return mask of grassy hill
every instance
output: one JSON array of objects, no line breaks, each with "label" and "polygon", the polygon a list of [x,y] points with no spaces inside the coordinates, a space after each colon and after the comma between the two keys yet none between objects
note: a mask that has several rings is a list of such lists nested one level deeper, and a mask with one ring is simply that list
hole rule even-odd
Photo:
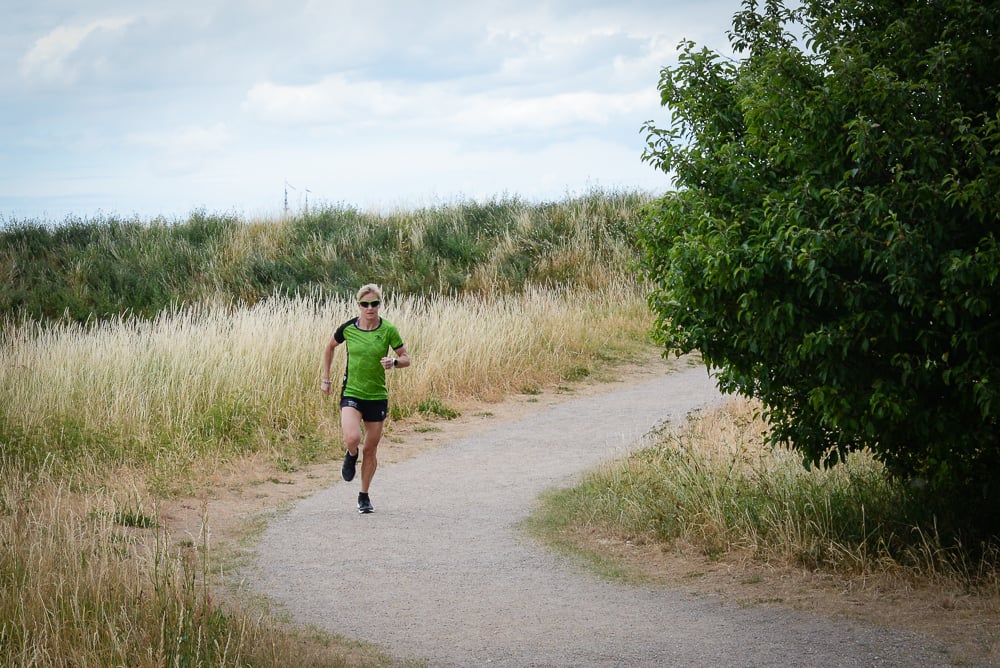
[{"label": "grassy hill", "polygon": [[196,212],[182,222],[127,220],[114,217],[67,221],[57,226],[28,221],[9,225],[0,231],[0,312],[36,319],[103,319],[125,313],[148,318],[173,305],[211,299],[251,305],[274,295],[316,294],[343,295],[366,283],[375,281],[397,295],[517,293],[528,285],[596,286],[628,270],[634,231],[647,196],[636,193],[595,191],[585,196],[552,203],[528,203],[513,197],[480,203],[472,201],[410,211],[371,214],[346,206],[328,206],[282,220],[246,220],[230,215]]}]

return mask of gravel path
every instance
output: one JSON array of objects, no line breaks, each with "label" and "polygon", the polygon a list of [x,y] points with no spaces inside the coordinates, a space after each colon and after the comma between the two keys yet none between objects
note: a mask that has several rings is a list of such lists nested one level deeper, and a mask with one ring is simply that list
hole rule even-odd
[{"label": "gravel path", "polygon": [[539,546],[516,528],[543,489],[571,484],[575,475],[623,453],[661,420],[681,421],[689,411],[721,400],[704,368],[689,368],[599,395],[572,399],[531,417],[495,427],[378,471],[371,491],[376,513],[362,517],[355,509],[358,482],[336,484],[296,504],[290,511],[272,521],[257,545],[257,566],[248,576],[250,585],[286,608],[293,620],[380,645],[399,657],[425,659],[433,666],[948,666],[943,649],[916,635],[775,608],[737,608],[708,597],[696,598],[678,591],[605,582]]}]

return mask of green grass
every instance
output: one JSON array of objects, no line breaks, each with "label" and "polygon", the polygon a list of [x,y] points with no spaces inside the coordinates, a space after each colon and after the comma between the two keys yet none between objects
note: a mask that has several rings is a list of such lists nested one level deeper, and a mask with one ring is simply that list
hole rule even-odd
[{"label": "green grass", "polygon": [[112,217],[65,221],[55,227],[44,221],[17,221],[0,230],[0,311],[36,320],[68,318],[79,322],[116,317],[125,312],[148,319],[173,306],[217,298],[229,303],[254,304],[276,295],[290,297],[301,294],[351,295],[358,285],[373,281],[392,286],[395,294],[428,295],[463,293],[491,294],[517,292],[529,285],[596,287],[627,271],[637,224],[648,197],[637,193],[596,191],[555,203],[528,203],[512,197],[385,213],[363,212],[347,206],[321,207],[290,219],[249,221],[234,216],[195,212],[185,221],[123,219]]},{"label": "green grass", "polygon": [[426,416],[435,417],[439,417],[448,420],[454,419],[461,416],[460,412],[447,406],[436,397],[431,397],[420,402],[417,407],[418,412]]}]

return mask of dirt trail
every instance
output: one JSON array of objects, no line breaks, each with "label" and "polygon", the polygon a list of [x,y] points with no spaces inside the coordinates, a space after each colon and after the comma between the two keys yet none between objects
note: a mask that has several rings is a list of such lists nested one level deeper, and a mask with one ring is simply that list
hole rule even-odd
[{"label": "dirt trail", "polygon": [[944,647],[915,634],[779,608],[740,608],[712,596],[696,598],[677,590],[631,586],[602,581],[530,540],[517,528],[543,489],[571,484],[576,475],[624,452],[661,420],[680,421],[690,411],[722,400],[703,368],[688,368],[598,395],[575,398],[381,468],[371,491],[376,513],[362,516],[355,510],[358,482],[337,483],[295,504],[288,512],[273,519],[256,546],[256,563],[245,575],[247,584],[283,606],[294,621],[377,644],[400,657],[425,658],[430,666],[947,666]]}]

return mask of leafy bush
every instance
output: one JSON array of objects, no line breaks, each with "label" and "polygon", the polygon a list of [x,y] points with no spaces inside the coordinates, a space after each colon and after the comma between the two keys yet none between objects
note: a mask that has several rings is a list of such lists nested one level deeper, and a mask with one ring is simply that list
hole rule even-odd
[{"label": "leafy bush", "polygon": [[663,69],[659,91],[674,120],[668,129],[648,123],[647,161],[674,175],[679,189],[653,207],[641,234],[646,275],[656,284],[652,297],[662,344],[681,351],[700,350],[707,364],[720,367],[723,388],[762,399],[778,440],[792,443],[812,463],[837,461],[868,446],[896,475],[929,479],[934,493],[929,497],[953,531],[1000,532],[1000,336],[998,332],[1000,257],[996,236],[1000,204],[1000,70],[994,66],[1000,55],[1000,15],[994,2],[868,2],[808,0],[792,11],[770,1],[758,13],[755,2],[735,16],[731,44],[746,57],[738,63],[687,42],[677,67]]}]

